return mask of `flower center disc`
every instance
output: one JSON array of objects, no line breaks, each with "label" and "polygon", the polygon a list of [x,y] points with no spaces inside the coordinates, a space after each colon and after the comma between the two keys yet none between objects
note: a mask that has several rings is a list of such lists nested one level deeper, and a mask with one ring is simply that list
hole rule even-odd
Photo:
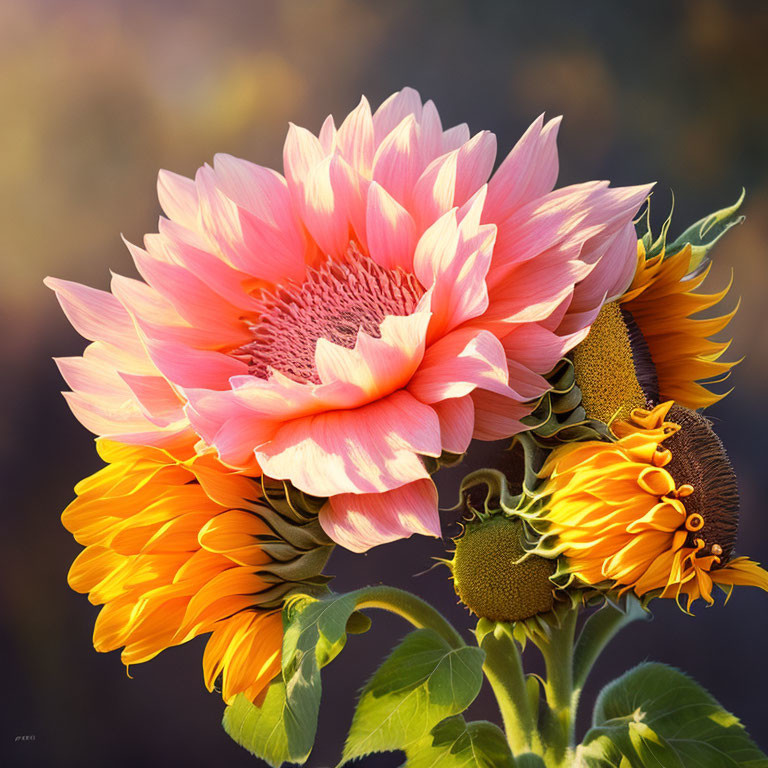
[{"label": "flower center disc", "polygon": [[586,339],[575,348],[573,355],[576,383],[582,394],[582,404],[588,416],[609,424],[613,418],[627,419],[634,408],[645,408],[658,402],[658,385],[655,368],[646,341],[631,314],[615,301],[603,306]]},{"label": "flower center disc", "polygon": [[732,555],[738,527],[739,503],[737,481],[723,444],[712,429],[709,421],[698,412],[676,404],[670,409],[667,419],[681,425],[681,429],[665,440],[664,447],[670,450],[673,460],[665,467],[677,485],[688,484],[694,488],[693,492],[682,499],[689,515],[699,514],[703,520],[703,526],[689,534],[686,546],[695,546],[695,539],[701,539],[706,546],[701,550],[700,555],[717,554],[720,558],[720,565],[724,565]]},{"label": "flower center disc", "polygon": [[484,520],[468,523],[462,536],[456,540],[456,549],[452,564],[455,589],[461,601],[478,617],[507,622],[523,620],[552,609],[554,597],[553,588],[550,578],[555,572],[555,561],[534,555],[518,562],[525,554],[522,523],[499,514]]},{"label": "flower center disc", "polygon": [[387,269],[361,253],[355,243],[351,243],[343,261],[328,259],[318,267],[308,268],[304,282],[262,292],[260,296],[260,317],[251,327],[254,340],[229,353],[247,364],[251,374],[263,379],[269,378],[271,368],[301,382],[320,384],[315,362],[315,350],[318,340],[322,338],[347,348],[354,348],[359,330],[378,338],[381,324],[387,315],[406,316],[414,311],[424,291],[417,279],[399,268]]}]

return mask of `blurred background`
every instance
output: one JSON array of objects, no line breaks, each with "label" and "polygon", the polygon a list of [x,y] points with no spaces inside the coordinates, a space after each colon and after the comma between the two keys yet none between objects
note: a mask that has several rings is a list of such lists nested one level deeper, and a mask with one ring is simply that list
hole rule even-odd
[{"label": "blurred background", "polygon": [[[218,727],[223,704],[202,685],[202,641],[169,651],[127,676],[117,654],[97,655],[90,642],[97,609],[67,588],[66,573],[79,548],[58,521],[76,480],[99,468],[90,435],[74,421],[58,391],[63,387],[50,357],[79,354],[84,346],[41,281],[47,273],[106,289],[110,270],[134,274],[119,233],[136,242],[156,227],[155,174],[160,167],[189,175],[220,151],[279,168],[288,120],[317,130],[329,111],[341,118],[365,93],[374,106],[405,84],[434,99],[446,125],[467,121],[473,131],[487,128],[497,133],[501,157],[540,112],[566,115],[561,134],[561,184],[601,177],[626,185],[656,180],[655,219],[663,219],[675,191],[674,235],[698,217],[735,200],[743,184],[747,189],[747,222],[722,241],[710,286],[719,289],[733,271],[742,307],[733,324],[733,358],[747,356],[730,380],[737,392],[710,411],[739,475],[743,500],[740,549],[768,561],[765,384],[768,367],[768,99],[768,5],[762,0],[652,0],[642,3],[541,1],[524,2],[309,0],[0,0],[0,143],[2,360],[3,523],[0,538],[0,648],[6,661],[1,697],[0,761],[3,765],[80,766],[167,764],[197,766],[257,764]],[[743,721],[763,749],[768,749],[765,646],[768,595],[744,588],[724,607],[700,609],[694,619],[658,602],[653,623],[637,625],[609,648],[589,687],[588,702],[601,685],[644,658],[676,664],[694,676]],[[420,575],[444,549],[442,542],[413,539],[360,557],[337,552],[330,565],[339,591],[381,580],[425,593],[460,626],[471,626],[442,568]],[[336,764],[356,694],[381,657],[406,630],[399,620],[381,615],[368,635],[351,639],[342,661],[326,669],[318,745],[308,765],[317,768]],[[496,719],[492,701],[484,694],[472,708],[475,718]],[[460,475],[453,470],[440,478],[445,499],[453,499]],[[398,766],[402,758],[388,754],[361,762],[366,766]]]}]

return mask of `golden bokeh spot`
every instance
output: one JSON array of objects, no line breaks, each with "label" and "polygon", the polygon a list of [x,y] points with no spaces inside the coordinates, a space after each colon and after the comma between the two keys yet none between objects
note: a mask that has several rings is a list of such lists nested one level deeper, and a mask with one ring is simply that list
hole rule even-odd
[{"label": "golden bokeh spot", "polygon": [[523,542],[523,526],[520,520],[511,519],[499,514],[486,519],[468,523],[462,536],[456,540],[456,549],[452,564],[455,589],[461,601],[477,616],[495,621],[520,621],[552,609],[554,597],[551,577],[555,571],[555,561],[532,554],[518,562],[526,553]]},{"label": "golden bokeh spot", "polygon": [[609,423],[614,419],[627,419],[634,408],[646,408],[647,401],[639,382],[635,366],[630,333],[618,303],[613,301],[603,306],[586,339],[575,348],[573,355],[576,384],[582,392],[582,404],[588,417]]}]

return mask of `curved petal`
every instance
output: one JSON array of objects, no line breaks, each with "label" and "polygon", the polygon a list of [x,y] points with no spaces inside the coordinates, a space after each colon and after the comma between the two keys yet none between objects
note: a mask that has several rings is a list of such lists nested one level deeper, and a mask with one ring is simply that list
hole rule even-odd
[{"label": "curved petal", "polygon": [[441,433],[441,443],[444,450],[456,454],[461,454],[466,451],[473,436],[474,424],[474,406],[471,396],[467,396],[447,399],[431,405],[439,417]]},{"label": "curved petal", "polygon": [[369,494],[341,494],[332,496],[319,513],[320,523],[327,535],[338,544],[354,552],[364,552],[374,546],[410,536],[414,533],[440,537],[440,523],[437,505],[437,492],[431,480],[423,479],[383,493]]},{"label": "curved petal", "polygon": [[418,454],[436,457],[441,453],[439,422],[435,412],[405,391],[398,391],[388,397],[352,411],[337,411],[296,419],[281,426],[272,440],[256,449],[255,456],[265,474],[276,479],[289,480],[299,489],[316,496],[330,496],[342,493],[372,493],[386,491],[429,476]]},{"label": "curved petal", "polygon": [[552,191],[556,182],[559,169],[559,165],[556,142],[561,116],[549,121],[544,125],[543,114],[530,126],[501,164],[489,182],[489,191],[484,213],[484,221],[497,222],[508,218],[516,208]]},{"label": "curved petal", "polygon": [[453,331],[428,348],[421,365],[408,385],[408,391],[425,403],[434,403],[450,398],[463,397],[478,387],[497,392],[500,396],[524,399],[508,386],[508,371],[504,349],[496,337],[487,331],[469,328]]}]

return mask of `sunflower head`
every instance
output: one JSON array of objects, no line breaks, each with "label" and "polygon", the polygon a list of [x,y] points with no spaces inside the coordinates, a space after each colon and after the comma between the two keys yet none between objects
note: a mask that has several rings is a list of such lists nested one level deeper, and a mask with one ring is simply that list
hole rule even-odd
[{"label": "sunflower head", "polygon": [[455,553],[449,564],[453,575],[454,587],[462,603],[478,617],[503,622],[521,621],[552,610],[554,600],[554,586],[550,579],[555,571],[555,563],[551,560],[527,553],[526,533],[522,520],[500,513],[484,515],[467,522],[462,533],[455,541]]},{"label": "sunflower head", "polygon": [[100,439],[97,448],[108,465],[76,486],[77,497],[62,514],[64,525],[84,548],[70,569],[69,584],[75,591],[88,593],[92,603],[102,606],[94,632],[94,648],[105,652],[121,648],[125,666],[147,661],[166,649],[186,642],[199,635],[209,635],[203,658],[204,680],[210,691],[218,685],[227,704],[240,692],[259,703],[272,679],[279,673],[283,630],[281,610],[285,598],[297,589],[310,593],[323,590],[328,578],[321,573],[333,546],[315,518],[307,520],[296,501],[272,488],[262,488],[257,478],[246,477],[224,468],[211,454],[196,455],[190,450],[184,459],[157,448],[129,446]]},{"label": "sunflower head", "polygon": [[713,583],[729,591],[734,584],[751,584],[768,590],[768,574],[746,558],[732,558],[738,520],[739,504],[735,478],[723,446],[706,419],[697,413],[668,401],[650,410],[635,408],[628,420],[616,422],[617,443],[590,441],[555,448],[540,470],[541,485],[522,514],[542,537],[533,553],[560,559],[555,580],[562,587],[571,586],[635,592],[638,596],[688,597],[688,604],[700,597],[711,604]]}]

